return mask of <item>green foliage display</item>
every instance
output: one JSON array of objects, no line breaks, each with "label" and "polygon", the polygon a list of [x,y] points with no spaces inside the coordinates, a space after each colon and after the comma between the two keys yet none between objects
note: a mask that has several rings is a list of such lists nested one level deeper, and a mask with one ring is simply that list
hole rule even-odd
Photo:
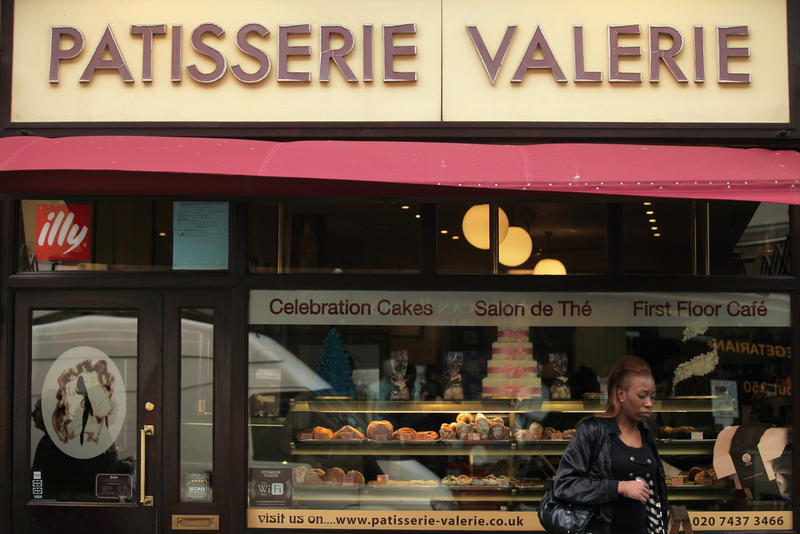
[{"label": "green foliage display", "polygon": [[350,364],[350,357],[344,349],[341,340],[341,335],[334,327],[329,332],[324,342],[322,355],[316,366],[316,373],[329,384],[330,388],[313,392],[318,396],[341,396],[356,397],[355,385]]}]

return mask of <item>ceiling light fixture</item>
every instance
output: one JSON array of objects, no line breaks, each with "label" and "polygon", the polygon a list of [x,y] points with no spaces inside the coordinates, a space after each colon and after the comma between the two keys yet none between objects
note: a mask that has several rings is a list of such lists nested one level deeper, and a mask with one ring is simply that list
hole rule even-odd
[{"label": "ceiling light fixture", "polygon": [[552,236],[552,232],[545,232],[548,241],[547,248],[547,257],[539,261],[534,268],[533,275],[566,275],[567,273],[565,266],[558,260],[550,258],[550,239]]},{"label": "ceiling light fixture", "polygon": [[[490,226],[489,216],[490,212],[489,208],[489,204],[473,205],[465,214],[462,221],[462,225],[463,235],[472,246],[487,251],[490,247],[490,241],[489,230]],[[499,236],[499,243],[502,243],[508,233],[509,223],[507,215],[503,210],[498,208]]]}]

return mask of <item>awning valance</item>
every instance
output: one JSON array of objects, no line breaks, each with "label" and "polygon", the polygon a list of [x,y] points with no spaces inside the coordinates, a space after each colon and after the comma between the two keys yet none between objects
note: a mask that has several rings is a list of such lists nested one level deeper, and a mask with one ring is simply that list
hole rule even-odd
[{"label": "awning valance", "polygon": [[471,196],[511,190],[681,198],[742,200],[800,204],[800,153],[790,150],[742,149],[706,147],[588,144],[494,145],[418,142],[348,141],[273,142],[231,139],[130,136],[94,136],[51,139],[25,136],[0,139],[0,194],[13,195],[59,194],[172,195],[195,196],[369,196],[397,191],[396,196],[463,196],[468,187]]}]

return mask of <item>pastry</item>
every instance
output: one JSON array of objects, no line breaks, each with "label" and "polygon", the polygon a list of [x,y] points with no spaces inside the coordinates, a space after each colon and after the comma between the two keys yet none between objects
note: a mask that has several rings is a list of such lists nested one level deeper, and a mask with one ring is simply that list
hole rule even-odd
[{"label": "pastry", "polygon": [[446,475],[442,480],[442,485],[447,486],[452,486],[456,485],[457,481],[457,478],[453,475]]},{"label": "pastry", "polygon": [[310,486],[322,485],[323,481],[321,476],[314,471],[318,470],[313,470],[306,474],[304,480],[303,485]]},{"label": "pastry", "polygon": [[310,473],[306,466],[301,466],[293,469],[293,479],[295,485],[303,485],[307,474]]},{"label": "pastry", "polygon": [[461,440],[467,440],[469,436],[473,429],[471,425],[465,422],[458,423],[456,432],[457,434],[457,438]]},{"label": "pastry", "polygon": [[694,467],[689,470],[687,477],[688,480],[693,481],[694,481],[696,476],[704,470],[700,467]]},{"label": "pastry", "polygon": [[422,431],[416,433],[415,439],[423,441],[433,441],[439,439],[439,434],[434,431]]},{"label": "pastry", "polygon": [[464,422],[468,424],[472,424],[474,421],[473,416],[469,413],[464,412],[457,415],[456,423]]},{"label": "pastry", "polygon": [[343,470],[337,467],[328,469],[324,474],[323,479],[323,485],[328,486],[341,486],[345,473]]},{"label": "pastry", "polygon": [[473,478],[466,475],[460,475],[456,480],[456,485],[463,486],[472,484]]},{"label": "pastry", "polygon": [[333,434],[333,439],[342,439],[340,434],[346,433],[350,433],[354,434],[353,439],[360,439],[362,440],[366,438],[362,433],[350,425],[346,425],[340,429],[340,430]]},{"label": "pastry", "polygon": [[493,440],[503,440],[505,435],[505,426],[501,423],[492,423],[489,432],[489,438]]},{"label": "pastry", "polygon": [[408,427],[404,427],[394,431],[392,435],[392,439],[397,440],[401,440],[400,435],[409,435],[411,440],[415,439],[417,432],[413,429]]},{"label": "pastry", "polygon": [[484,481],[486,485],[489,485],[494,486],[498,485],[498,481],[496,476],[492,474],[491,474],[484,477]]},{"label": "pastry", "polygon": [[546,439],[551,439],[551,435],[556,432],[557,432],[554,428],[550,427],[547,427],[543,429],[542,434],[542,438],[540,439],[548,440]]},{"label": "pastry", "polygon": [[356,470],[352,470],[347,472],[345,476],[353,478],[353,485],[357,487],[361,487],[365,485],[365,480],[363,474]]},{"label": "pastry", "polygon": [[543,435],[543,427],[537,422],[533,422],[530,426],[528,431],[534,435],[532,440],[541,440]]},{"label": "pastry", "polygon": [[453,431],[450,424],[444,422],[439,430],[439,434],[442,440],[453,440],[457,439],[457,435],[455,431]]},{"label": "pastry", "polygon": [[511,436],[511,431],[510,427],[506,426],[504,428],[504,434],[503,439],[506,440],[510,440]]},{"label": "pastry", "polygon": [[486,485],[486,483],[484,479],[479,477],[473,478],[472,485],[478,486],[482,486]]},{"label": "pastry", "polygon": [[568,429],[563,432],[563,439],[567,440],[571,440],[574,435],[576,431],[575,429]]},{"label": "pastry", "polygon": [[493,424],[498,423],[502,425],[505,425],[505,422],[502,417],[498,417],[491,419],[489,422]]},{"label": "pastry", "polygon": [[393,425],[388,421],[371,421],[368,426],[366,436],[369,439],[376,439],[376,434],[388,437],[385,439],[391,439],[393,432]]},{"label": "pastry", "polygon": [[[315,435],[315,439],[333,439],[333,432],[329,429],[324,427],[318,426],[313,428],[313,432]],[[316,434],[324,434],[325,437],[316,436]]]},{"label": "pastry", "polygon": [[480,439],[485,440],[489,440],[489,435],[491,424],[484,414],[480,413],[476,416],[474,425],[476,430],[480,435]]}]

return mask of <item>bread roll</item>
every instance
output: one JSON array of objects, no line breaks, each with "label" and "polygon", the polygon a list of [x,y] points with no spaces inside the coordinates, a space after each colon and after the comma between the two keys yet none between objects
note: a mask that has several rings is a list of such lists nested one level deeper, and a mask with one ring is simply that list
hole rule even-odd
[{"label": "bread roll", "polygon": [[[319,426],[313,428],[313,433],[316,434],[324,434],[326,437],[321,439],[333,439],[333,431],[327,428]],[[314,439],[319,439],[316,435]]]},{"label": "bread roll", "polygon": [[457,426],[457,431],[456,431],[458,439],[463,440],[467,440],[469,436],[473,429],[471,425],[465,422],[459,422]]},{"label": "bread roll", "polygon": [[393,433],[393,425],[388,421],[371,421],[368,426],[366,435],[368,439],[376,439],[375,437],[376,433],[387,436],[390,440]]},{"label": "bread roll", "polygon": [[343,470],[337,467],[326,470],[323,479],[323,485],[328,486],[341,486],[345,473]]},{"label": "bread roll", "polygon": [[687,477],[689,481],[695,481],[695,477],[704,470],[700,467],[694,467],[689,470]]},{"label": "bread roll", "polygon": [[541,440],[543,435],[543,428],[538,422],[534,422],[529,426],[529,431],[534,435],[532,440]]},{"label": "bread roll", "polygon": [[306,466],[301,466],[293,469],[293,480],[295,485],[303,485],[307,474],[310,473]]},{"label": "bread roll", "polygon": [[313,486],[322,485],[323,481],[321,476],[315,472],[312,471],[305,475],[303,485],[309,486]]},{"label": "bread roll", "polygon": [[357,487],[361,487],[365,485],[365,480],[363,474],[356,470],[352,470],[347,472],[345,476],[353,478],[353,485]]},{"label": "bread roll", "polygon": [[563,432],[563,439],[570,440],[571,440],[574,435],[576,431],[575,429],[568,429]]},{"label": "bread roll", "polygon": [[464,412],[457,415],[456,423],[459,423],[464,422],[468,424],[473,424],[474,420],[473,416],[470,413]]},{"label": "bread roll", "polygon": [[365,439],[365,436],[360,431],[350,425],[346,425],[333,434],[333,439],[342,439],[340,434],[346,433],[350,433],[354,434],[354,439]]},{"label": "bread roll", "polygon": [[505,422],[502,417],[498,417],[491,419],[489,422],[493,424],[498,423],[502,425],[505,425]]},{"label": "bread roll", "polygon": [[457,438],[457,434],[452,430],[451,425],[447,423],[443,423],[439,431],[439,434],[442,440],[454,440]]},{"label": "bread roll", "polygon": [[480,413],[476,416],[474,425],[477,432],[479,433],[482,440],[488,440],[491,424],[484,414]]},{"label": "bread roll", "polygon": [[558,432],[552,427],[547,427],[543,429],[542,434],[542,439],[551,439],[551,435],[556,432]]},{"label": "bread roll", "polygon": [[400,435],[404,434],[409,435],[411,440],[415,439],[417,433],[413,428],[405,427],[393,432],[392,439],[397,440],[401,440]]},{"label": "bread roll", "polygon": [[493,423],[490,428],[489,434],[489,438],[493,440],[503,440],[505,433],[505,426],[501,423]]}]

